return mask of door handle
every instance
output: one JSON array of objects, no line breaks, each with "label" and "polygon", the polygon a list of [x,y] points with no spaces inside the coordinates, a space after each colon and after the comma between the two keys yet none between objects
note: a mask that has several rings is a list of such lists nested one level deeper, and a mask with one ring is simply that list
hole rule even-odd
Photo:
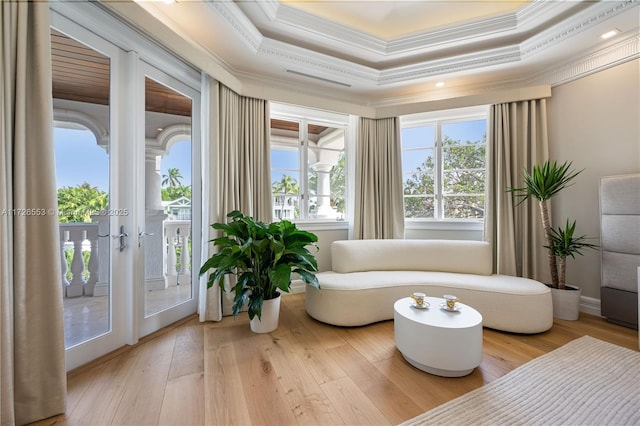
[{"label": "door handle", "polygon": [[141,247],[142,241],[142,240],[144,237],[145,236],[152,236],[155,234],[153,233],[148,233],[144,231],[140,231],[138,234],[138,246]]},{"label": "door handle", "polygon": [[113,238],[119,238],[119,252],[123,252],[126,246],[126,237],[128,236],[128,232],[127,234],[124,229],[124,225],[120,225],[120,234],[116,235],[113,235]]}]

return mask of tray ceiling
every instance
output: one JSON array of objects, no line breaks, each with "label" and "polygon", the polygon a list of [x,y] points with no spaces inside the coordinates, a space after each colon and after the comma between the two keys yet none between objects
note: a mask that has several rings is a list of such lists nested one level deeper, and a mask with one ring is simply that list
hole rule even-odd
[{"label": "tray ceiling", "polygon": [[[450,97],[507,87],[541,84],[557,84],[590,67],[589,71],[639,57],[640,5],[639,1],[488,1],[484,0],[446,1],[304,1],[300,0],[220,1],[180,1],[172,2],[104,3],[130,23],[161,41],[169,30],[222,67],[242,84],[280,87],[373,106]],[[599,36],[614,28],[620,32],[612,39],[604,40]],[[436,82],[445,82],[444,87],[436,88]]]}]

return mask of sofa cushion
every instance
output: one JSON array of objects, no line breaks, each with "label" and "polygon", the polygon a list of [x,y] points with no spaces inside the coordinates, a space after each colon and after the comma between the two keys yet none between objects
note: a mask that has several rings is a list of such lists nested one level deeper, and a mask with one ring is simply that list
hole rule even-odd
[{"label": "sofa cushion", "polygon": [[332,267],[333,272],[346,273],[368,271],[436,271],[485,275],[490,275],[492,271],[492,254],[490,244],[486,242],[476,241],[436,240],[347,240],[333,242],[331,247]]},{"label": "sofa cushion", "polygon": [[[502,275],[482,275],[419,271],[373,271],[342,274],[329,271],[317,274],[322,290],[346,291],[353,291],[371,288],[378,288],[419,285],[430,286],[450,287],[454,289],[471,289],[484,292],[522,295],[535,294],[549,294],[549,288],[537,281],[525,278]],[[439,294],[427,294],[431,296],[442,296]]]},{"label": "sofa cushion", "polygon": [[[433,297],[441,297],[445,294],[453,294],[459,297],[461,301],[479,311],[483,317],[483,326],[516,333],[538,333],[548,330],[553,323],[551,292],[544,284],[529,279],[502,275],[481,276],[477,275],[430,272],[402,271],[373,271],[343,274],[328,272],[318,274],[322,291],[307,287],[306,292],[306,309],[310,316],[325,323],[342,326],[360,326],[393,318],[393,305],[396,300],[408,296],[417,290]],[[438,306],[432,306],[428,309],[438,309]]]}]

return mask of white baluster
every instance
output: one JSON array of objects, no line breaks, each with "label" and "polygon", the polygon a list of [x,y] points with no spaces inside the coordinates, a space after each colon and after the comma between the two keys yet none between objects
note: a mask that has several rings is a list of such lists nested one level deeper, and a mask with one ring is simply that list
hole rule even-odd
[{"label": "white baluster", "polygon": [[178,281],[176,266],[175,239],[176,241],[176,228],[173,226],[166,226],[166,238],[167,260],[167,273],[166,271],[167,279],[167,286],[173,286],[177,285]]},{"label": "white baluster", "polygon": [[190,258],[188,250],[188,242],[190,238],[190,233],[188,228],[187,231],[182,239],[181,263],[181,274],[185,275],[189,274],[191,269],[190,266]]},{"label": "white baluster", "polygon": [[69,286],[67,287],[66,296],[69,297],[77,297],[83,295],[83,287],[85,283],[82,276],[84,269],[84,264],[82,256],[82,241],[80,237],[80,231],[75,229],[71,234],[71,240],[73,241],[74,249],[71,265],[72,279]]},{"label": "white baluster", "polygon": [[91,250],[90,255],[88,262],[89,276],[86,284],[85,285],[85,294],[93,296],[95,284],[98,282],[99,270],[98,245],[98,240],[96,234],[95,238],[90,239]]},{"label": "white baluster", "polygon": [[63,293],[66,297],[66,287],[70,284],[66,277],[67,270],[67,266],[65,252],[64,245],[68,238],[69,231],[65,231],[61,233],[60,244],[60,251],[61,273],[61,280]]},{"label": "white baluster", "polygon": [[190,283],[190,273],[188,247],[189,229],[183,226],[182,228],[179,228],[181,232],[180,245],[181,249],[180,260],[179,283],[186,284]]}]

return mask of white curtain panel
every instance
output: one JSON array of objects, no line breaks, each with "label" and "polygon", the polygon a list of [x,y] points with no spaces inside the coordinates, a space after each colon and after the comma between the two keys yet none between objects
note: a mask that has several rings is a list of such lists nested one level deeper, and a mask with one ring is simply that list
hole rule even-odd
[{"label": "white curtain panel", "polygon": [[545,282],[549,280],[546,257],[543,247],[544,237],[537,200],[529,200],[519,205],[519,198],[506,190],[510,188],[523,187],[523,171],[532,169],[533,165],[542,163],[548,159],[548,141],[546,99],[540,99],[492,105],[490,112],[490,119],[488,145],[488,173],[485,230],[484,239],[492,243],[494,268],[495,273],[532,278]]},{"label": "white curtain panel", "polygon": [[[219,83],[211,84],[211,92],[212,105],[217,99],[217,105],[211,109],[212,115],[211,120],[218,125],[211,128],[211,170],[214,194],[209,197],[217,200],[211,204],[209,223],[228,221],[225,215],[234,210],[238,210],[259,220],[270,223],[272,219],[270,164],[270,124],[268,103],[263,100],[241,96]],[[230,314],[233,296],[230,292],[222,294],[218,288],[207,289],[205,285],[201,292],[200,315],[201,321],[218,321],[224,315]],[[208,248],[209,257],[214,251],[211,244]],[[210,239],[216,236],[211,229]]]},{"label": "white curtain panel", "polygon": [[0,6],[0,100],[0,372],[0,421],[1,425],[24,424],[65,412],[66,382],[61,276],[59,260],[59,235],[57,217],[51,213],[57,209],[55,178],[49,12],[47,2],[2,2]]},{"label": "white curtain panel", "polygon": [[353,239],[383,239],[404,238],[404,216],[403,191],[399,118],[394,117],[383,119],[377,119],[359,118],[356,152],[356,174]]}]

